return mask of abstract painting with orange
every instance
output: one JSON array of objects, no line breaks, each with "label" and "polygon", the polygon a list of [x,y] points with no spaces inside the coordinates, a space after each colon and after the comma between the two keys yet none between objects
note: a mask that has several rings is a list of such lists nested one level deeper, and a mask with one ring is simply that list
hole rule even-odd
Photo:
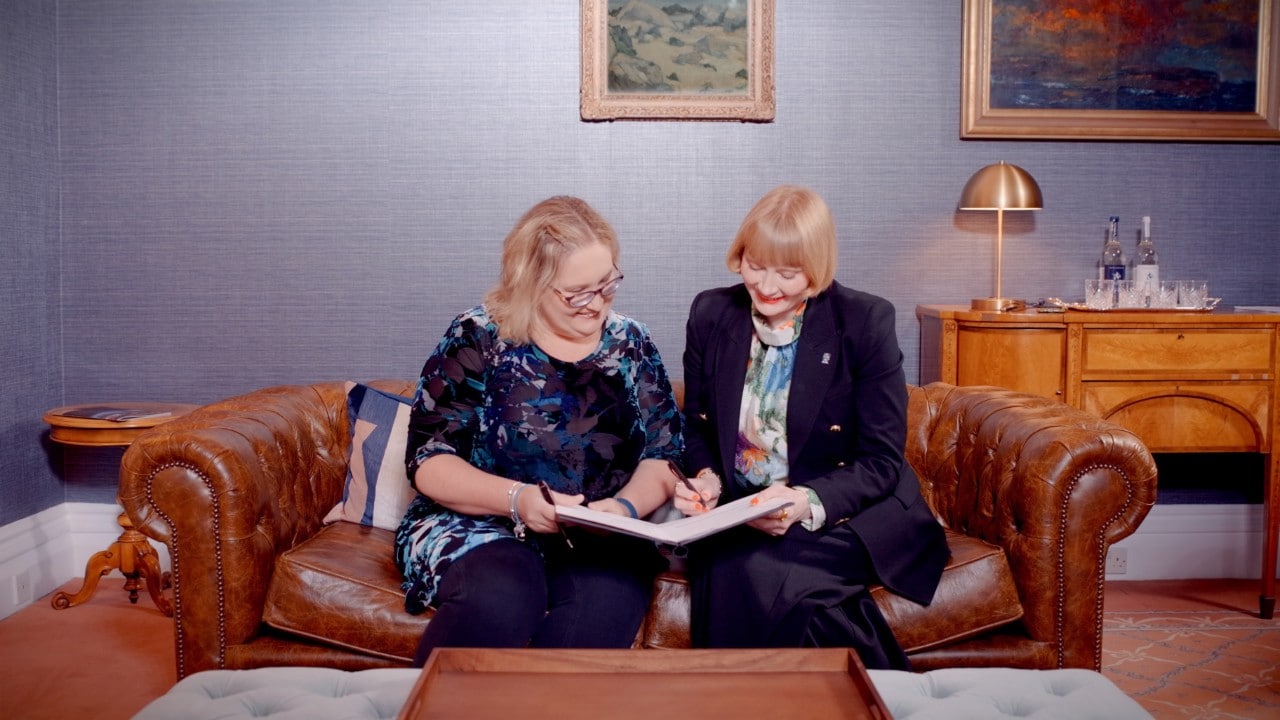
[{"label": "abstract painting with orange", "polygon": [[1251,0],[992,0],[990,103],[991,108],[1030,109],[1255,112],[1257,90],[1260,1]]}]

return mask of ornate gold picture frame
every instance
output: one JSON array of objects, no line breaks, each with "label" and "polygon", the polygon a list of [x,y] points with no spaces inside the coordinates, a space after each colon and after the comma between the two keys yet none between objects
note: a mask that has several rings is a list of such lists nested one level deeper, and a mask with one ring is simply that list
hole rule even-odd
[{"label": "ornate gold picture frame", "polygon": [[1135,0],[1123,3],[1092,3],[1081,0],[964,0],[961,131],[963,139],[997,138],[1280,142],[1280,0],[1227,0],[1213,4],[1200,0]]},{"label": "ornate gold picture frame", "polygon": [[730,120],[766,122],[774,119],[774,0],[654,0],[650,3],[622,0],[581,0],[581,65],[580,110],[583,120],[647,119],[652,120]]}]

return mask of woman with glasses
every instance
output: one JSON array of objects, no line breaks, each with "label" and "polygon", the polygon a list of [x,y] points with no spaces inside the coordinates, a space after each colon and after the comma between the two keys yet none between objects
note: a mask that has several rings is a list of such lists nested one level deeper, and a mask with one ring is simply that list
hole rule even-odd
[{"label": "woman with glasses", "polygon": [[727,266],[741,277],[741,284],[702,292],[693,301],[688,321],[684,365],[687,466],[695,489],[675,487],[675,507],[689,515],[752,493],[791,499],[792,505],[691,547],[688,560],[692,583],[694,645],[706,647],[775,647],[830,646],[856,648],[867,668],[907,668],[907,660],[868,591],[875,584],[922,604],[930,603],[949,553],[942,530],[921,495],[916,476],[905,460],[907,390],[895,328],[895,308],[882,298],[842,286],[833,279],[837,256],[835,224],[823,198],[805,187],[780,186],[766,194],[746,216],[727,254]]},{"label": "woman with glasses", "polygon": [[414,660],[421,667],[434,647],[630,647],[648,607],[653,577],[664,564],[653,543],[618,534],[597,534],[559,527],[554,504],[584,504],[596,510],[634,517],[646,516],[671,498],[671,476],[665,461],[682,456],[681,418],[664,365],[644,325],[610,310],[622,280],[616,232],[594,209],[577,197],[548,198],[525,213],[505,239],[499,280],[480,305],[458,315],[424,365],[412,407],[406,460],[410,479],[419,493],[397,531],[395,560],[405,577],[406,609],[413,614],[435,608]]}]

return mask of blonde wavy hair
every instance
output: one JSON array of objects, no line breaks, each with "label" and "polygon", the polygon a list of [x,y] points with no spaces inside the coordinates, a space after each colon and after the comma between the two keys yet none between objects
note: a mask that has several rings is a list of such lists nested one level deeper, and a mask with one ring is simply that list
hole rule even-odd
[{"label": "blonde wavy hair", "polygon": [[836,232],[834,219],[825,201],[812,189],[794,185],[781,185],[766,193],[746,215],[726,255],[726,265],[733,273],[739,273],[744,254],[750,254],[755,261],[769,265],[800,268],[809,279],[808,294],[813,296],[827,289],[834,279],[837,260]]},{"label": "blonde wavy hair", "polygon": [[542,201],[530,208],[516,223],[504,241],[499,282],[486,294],[484,301],[490,316],[498,326],[500,337],[518,343],[529,343],[540,295],[549,289],[565,258],[576,250],[596,244],[602,244],[611,252],[614,264],[618,264],[620,253],[616,232],[606,220],[584,200],[570,196],[555,196]]}]

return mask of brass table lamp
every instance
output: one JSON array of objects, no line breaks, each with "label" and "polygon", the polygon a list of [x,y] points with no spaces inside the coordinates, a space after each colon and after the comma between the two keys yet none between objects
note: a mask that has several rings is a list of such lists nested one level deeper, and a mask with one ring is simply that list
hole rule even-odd
[{"label": "brass table lamp", "polygon": [[993,297],[973,299],[971,305],[972,310],[1001,312],[1025,306],[1025,302],[1003,297],[1001,285],[1002,267],[1003,217],[1005,211],[1040,210],[1043,205],[1041,190],[1032,176],[1022,168],[1002,162],[985,166],[971,176],[961,194],[958,209],[964,211],[997,211],[997,226],[995,264],[995,287]]}]

